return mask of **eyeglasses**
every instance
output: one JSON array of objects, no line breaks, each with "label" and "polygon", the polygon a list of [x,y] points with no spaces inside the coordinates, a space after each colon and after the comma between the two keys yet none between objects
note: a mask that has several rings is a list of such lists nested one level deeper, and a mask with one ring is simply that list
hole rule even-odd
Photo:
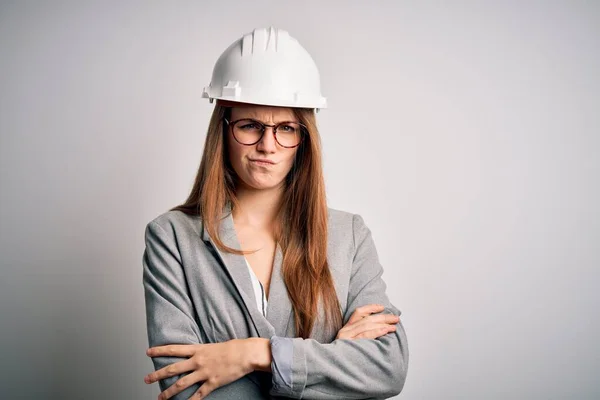
[{"label": "eyeglasses", "polygon": [[252,119],[242,119],[233,121],[229,121],[225,118],[222,119],[231,127],[234,138],[237,142],[243,145],[253,145],[257,143],[262,139],[267,127],[272,127],[274,136],[277,143],[283,147],[290,148],[298,146],[301,142],[304,135],[307,131],[307,127],[300,123],[292,121],[287,121],[281,122],[275,125],[268,125]]}]

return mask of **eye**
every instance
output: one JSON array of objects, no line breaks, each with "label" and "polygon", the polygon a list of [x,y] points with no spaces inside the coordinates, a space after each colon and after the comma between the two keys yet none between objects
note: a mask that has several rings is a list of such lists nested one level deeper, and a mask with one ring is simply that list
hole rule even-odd
[{"label": "eye", "polygon": [[263,128],[262,127],[258,122],[254,121],[240,121],[242,122],[238,124],[238,126],[240,129],[249,130],[260,130]]},{"label": "eye", "polygon": [[278,127],[278,131],[286,133],[294,133],[297,131],[298,127],[294,124],[289,123],[291,124],[286,123],[286,124],[281,125]]}]

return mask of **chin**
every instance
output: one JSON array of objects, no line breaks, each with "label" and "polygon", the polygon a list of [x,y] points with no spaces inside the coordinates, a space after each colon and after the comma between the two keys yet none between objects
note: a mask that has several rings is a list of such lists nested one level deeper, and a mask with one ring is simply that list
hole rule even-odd
[{"label": "chin", "polygon": [[255,185],[251,186],[255,189],[260,190],[268,190],[275,189],[279,187],[280,187],[280,183],[276,184],[267,184]]},{"label": "chin", "polygon": [[266,181],[262,180],[262,181],[251,180],[245,182],[245,185],[253,189],[258,190],[263,190],[274,189],[279,187],[282,185],[283,181],[269,181],[271,180]]}]

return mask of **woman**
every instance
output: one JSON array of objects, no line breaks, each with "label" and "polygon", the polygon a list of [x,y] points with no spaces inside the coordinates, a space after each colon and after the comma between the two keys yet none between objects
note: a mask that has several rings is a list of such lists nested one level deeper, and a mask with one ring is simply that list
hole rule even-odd
[{"label": "woman", "polygon": [[320,94],[319,73],[310,55],[282,29],[257,29],[232,44],[217,61],[210,86],[205,89],[205,97],[217,100],[209,126],[202,158],[193,189],[185,203],[155,218],[147,225],[143,275],[150,355],[157,371],[144,378],[147,383],[159,381],[162,399],[210,398],[214,399],[315,398],[330,399],[387,398],[400,392],[405,382],[408,358],[406,338],[396,307],[390,303],[370,231],[360,216],[327,207],[315,110],[327,106]]}]

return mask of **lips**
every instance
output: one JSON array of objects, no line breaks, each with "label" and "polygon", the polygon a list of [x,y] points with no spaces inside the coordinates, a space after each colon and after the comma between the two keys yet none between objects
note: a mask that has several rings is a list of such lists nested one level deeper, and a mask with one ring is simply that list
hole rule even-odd
[{"label": "lips", "polygon": [[273,165],[276,163],[271,160],[263,159],[250,159],[251,161],[257,163],[255,164],[266,165]]}]

